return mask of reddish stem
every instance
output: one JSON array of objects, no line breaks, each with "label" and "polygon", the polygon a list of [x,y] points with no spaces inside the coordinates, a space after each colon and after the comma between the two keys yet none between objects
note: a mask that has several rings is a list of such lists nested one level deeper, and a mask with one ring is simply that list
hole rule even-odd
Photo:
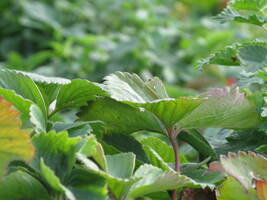
[{"label": "reddish stem", "polygon": [[[179,146],[177,142],[176,137],[178,133],[179,132],[177,132],[173,129],[169,129],[168,132],[168,136],[174,152],[175,158],[175,171],[179,173],[180,171],[180,163],[179,150]],[[176,190],[172,190],[171,193],[172,200],[176,200],[177,199],[177,195]]]}]

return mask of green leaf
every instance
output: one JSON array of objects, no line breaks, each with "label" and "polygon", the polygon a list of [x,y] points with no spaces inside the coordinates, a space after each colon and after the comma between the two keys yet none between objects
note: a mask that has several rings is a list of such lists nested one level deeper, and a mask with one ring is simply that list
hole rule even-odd
[{"label": "green leaf", "polygon": [[170,166],[165,162],[162,158],[154,149],[149,146],[146,145],[143,147],[146,154],[149,160],[150,164],[152,164],[154,166],[158,167],[163,170],[171,170]]},{"label": "green leaf", "polygon": [[33,104],[32,104],[30,108],[30,120],[35,127],[35,131],[38,133],[43,133],[41,132],[45,133],[46,131],[46,118],[43,114],[39,107],[37,105]]},{"label": "green leaf", "polygon": [[62,85],[69,84],[71,81],[67,79],[56,77],[47,77],[37,74],[28,72],[20,71],[16,71],[23,74],[29,77],[35,82],[39,89],[45,101],[47,107],[56,99],[59,90]]},{"label": "green leaf", "polygon": [[143,149],[141,144],[132,136],[131,135],[119,134],[113,133],[115,134],[107,134],[103,136],[103,141],[108,144],[113,146],[117,149],[123,152],[133,152],[136,156],[137,159],[143,162],[148,162],[148,159]]},{"label": "green leaf", "polygon": [[142,144],[151,148],[166,162],[169,163],[174,163],[175,161],[174,157],[174,153],[171,147],[160,139],[155,137],[148,137],[140,140],[141,144]]},{"label": "green leaf", "polygon": [[145,110],[139,109],[140,108],[135,108],[129,105],[119,102],[109,98],[99,98],[95,101],[89,102],[87,107],[78,114],[79,120],[84,121],[91,121],[100,120],[104,122],[106,126],[106,133],[114,133],[123,134],[132,133],[141,130],[148,130],[156,132],[165,132],[165,131],[157,118],[151,113]]},{"label": "green leaf", "polygon": [[21,113],[22,117],[23,118],[27,118],[29,117],[30,107],[32,104],[32,102],[31,101],[24,98],[19,95],[16,94],[15,91],[11,90],[7,90],[7,89],[0,88],[0,95],[4,97],[4,99],[12,103],[13,106]]},{"label": "green leaf", "polygon": [[7,90],[12,90],[16,92],[16,94],[21,96],[26,99],[31,101],[37,104],[40,108],[46,117],[47,113],[47,109],[46,104],[38,87],[31,78],[25,75],[20,72],[10,70],[2,69],[0,71],[0,87]]},{"label": "green leaf", "polygon": [[135,165],[135,155],[132,153],[122,153],[113,155],[108,155],[106,156],[107,164],[107,173],[112,176],[119,178],[124,179],[130,178],[132,176]]},{"label": "green leaf", "polygon": [[257,70],[267,66],[267,44],[265,43],[261,44],[249,45],[239,48],[238,56],[241,62],[245,67],[247,71],[252,72],[256,72]]},{"label": "green leaf", "polygon": [[42,184],[36,179],[30,175],[25,172],[21,171],[17,171],[12,173],[5,177],[3,181],[1,181],[0,188],[0,199],[7,200],[23,200],[21,199],[30,200],[52,200],[49,196],[48,192]]},{"label": "green leaf", "polygon": [[201,99],[196,98],[180,97],[181,98],[173,99],[167,99],[159,100],[151,102],[139,104],[130,104],[143,108],[145,108],[145,110],[149,111],[157,116],[162,122],[166,127],[167,129],[173,127],[174,123],[175,124],[188,115],[201,104],[203,100]]},{"label": "green leaf", "polygon": [[240,62],[237,56],[237,49],[239,45],[240,44],[234,44],[230,46],[227,46],[223,49],[218,51],[206,58],[199,61],[198,66],[201,70],[202,69],[206,66],[212,64],[222,65],[229,66],[240,66]]},{"label": "green leaf", "polygon": [[186,116],[182,120],[178,122],[177,127],[179,129],[205,128],[210,127],[214,127],[234,129],[245,129],[252,128],[257,126],[259,122],[259,117],[256,111],[256,107],[245,98],[244,93],[240,93],[237,89],[233,89],[229,91],[226,89],[214,89],[209,91],[207,95],[207,100],[198,107],[192,112]]},{"label": "green leaf", "polygon": [[96,122],[72,122],[74,123],[57,122],[53,123],[53,129],[57,132],[68,131],[68,133],[70,137],[85,136],[92,132],[92,126],[96,125],[97,124],[101,124],[100,120],[99,122],[94,121]]},{"label": "green leaf", "polygon": [[154,114],[162,121],[166,128],[170,128],[176,123],[180,120],[186,115],[191,112],[201,104],[201,99],[183,97],[175,99],[168,98],[165,88],[162,82],[156,77],[146,82],[143,81],[140,77],[135,74],[125,73],[121,72],[117,72],[106,77],[106,81],[107,89],[111,95],[114,99],[128,103],[133,106],[144,108]]},{"label": "green leaf", "polygon": [[243,10],[256,11],[260,11],[266,7],[267,5],[267,1],[265,0],[231,0],[229,6],[232,8],[238,10]]},{"label": "green leaf", "polygon": [[[125,199],[126,195],[127,195],[129,190],[133,184],[139,180],[141,178],[131,177],[130,177],[134,168],[134,158],[132,153],[123,153],[109,156],[107,164],[107,168],[108,170],[107,172],[103,171],[98,168],[98,166],[88,159],[83,155],[78,153],[77,156],[78,160],[80,160],[85,166],[85,168],[96,174],[101,176],[105,178],[112,193],[117,199]],[[124,179],[120,178],[121,176],[120,171],[116,168],[118,168],[124,172],[123,177],[128,177]],[[108,171],[111,172],[114,176],[108,173]],[[128,166],[128,161],[130,161],[130,166]]]},{"label": "green leaf", "polygon": [[258,198],[256,196],[255,191],[251,190],[247,190],[237,181],[233,178],[232,177],[228,177],[226,181],[223,182],[222,186],[218,188],[217,200],[222,200],[258,200]]},{"label": "green leaf", "polygon": [[267,23],[267,18],[261,16],[256,14],[249,14],[245,15],[241,14],[237,11],[231,8],[226,8],[214,18],[222,23],[231,22],[229,21],[234,21],[243,23],[247,23],[255,25],[262,26]]},{"label": "green leaf", "polygon": [[210,157],[212,161],[215,160],[217,160],[217,156],[215,152],[212,147],[202,134],[198,131],[194,129],[192,130],[184,131],[180,133],[179,132],[178,138],[183,141],[188,143],[189,144],[195,149],[199,152],[203,159]]},{"label": "green leaf", "polygon": [[249,151],[255,151],[260,150],[259,147],[267,143],[267,134],[258,130],[245,130],[239,131],[225,130],[225,129],[216,133],[216,135],[211,136],[207,138],[210,143],[214,148],[215,152],[219,155],[223,154],[227,154],[228,152]]},{"label": "green leaf", "polygon": [[267,160],[264,156],[258,155],[252,152],[247,153],[243,152],[240,152],[237,154],[229,152],[228,156],[221,156],[221,163],[226,172],[232,176],[242,184],[247,190],[252,189],[254,189],[254,185],[253,181],[254,179],[261,180],[266,180],[267,178],[267,173],[266,168],[267,164]]},{"label": "green leaf", "polygon": [[74,169],[71,174],[68,180],[69,183],[67,187],[74,195],[77,200],[106,200],[108,193],[106,186],[106,182],[104,178],[100,177],[100,176],[83,169]]},{"label": "green leaf", "polygon": [[51,169],[47,166],[45,164],[42,158],[40,161],[40,171],[42,176],[49,185],[55,190],[61,193],[64,193],[68,200],[75,200],[75,198],[71,192],[63,185],[61,183],[59,179]]},{"label": "green leaf", "polygon": [[187,163],[182,166],[182,168],[181,173],[186,176],[190,178],[199,184],[201,184],[203,188],[204,187],[208,187],[212,189],[215,189],[216,187],[217,186],[224,181],[225,177],[226,176],[222,173],[215,171],[210,171],[200,163],[195,164],[193,163]]},{"label": "green leaf", "polygon": [[260,41],[257,40],[253,41],[239,43],[236,43],[230,46],[228,46],[221,50],[216,52],[217,53],[212,54],[207,58],[200,61],[199,64],[199,68],[201,69],[210,64],[213,64],[229,66],[241,66],[248,72],[255,72],[260,69],[261,69],[267,65],[267,59],[266,61],[267,51],[267,43],[263,41]]},{"label": "green leaf", "polygon": [[30,142],[30,138],[28,134],[20,129],[21,123],[18,118],[19,113],[11,107],[12,105],[8,102],[4,101],[0,96],[0,180],[5,172],[5,170],[10,161],[17,159],[22,159],[29,162],[32,158],[34,153],[34,149]]},{"label": "green leaf", "polygon": [[156,192],[169,190],[180,189],[184,187],[187,187],[194,186],[195,183],[189,178],[185,176],[177,174],[176,172],[172,171],[165,171],[165,172],[159,168],[155,167],[154,166],[145,164],[138,168],[134,175],[135,177],[139,177],[142,178],[142,179],[133,185],[128,196],[128,197],[133,198],[139,197],[147,194]]},{"label": "green leaf", "polygon": [[51,84],[58,85],[62,85],[69,84],[71,81],[68,79],[57,77],[50,77],[41,75],[34,73],[22,71],[17,71],[16,69],[16,72],[23,74],[31,78],[34,82],[39,83],[43,83],[47,85]]},{"label": "green leaf", "polygon": [[81,147],[81,138],[69,138],[67,132],[57,133],[53,131],[47,133],[37,134],[32,138],[32,142],[36,149],[35,157],[32,163],[32,167],[38,170],[40,169],[39,164],[42,157],[49,168],[55,172],[56,176],[58,176],[62,180],[66,179],[64,178],[69,175],[72,169],[75,162],[75,156],[76,152],[78,152]]},{"label": "green leaf", "polygon": [[168,98],[168,96],[164,86],[160,79],[156,77],[146,82],[143,81],[138,75],[125,72],[116,72],[106,77],[105,78],[105,84],[107,88],[107,89],[110,93],[112,98],[122,101],[128,101],[138,103],[144,103],[149,102],[154,100]]},{"label": "green leaf", "polygon": [[86,80],[76,79],[71,81],[71,83],[63,85],[60,89],[57,98],[56,106],[55,110],[58,111],[68,108],[78,108],[86,105],[87,101],[92,100],[94,100],[96,96],[107,96],[107,93],[98,85],[94,83],[88,81]]}]

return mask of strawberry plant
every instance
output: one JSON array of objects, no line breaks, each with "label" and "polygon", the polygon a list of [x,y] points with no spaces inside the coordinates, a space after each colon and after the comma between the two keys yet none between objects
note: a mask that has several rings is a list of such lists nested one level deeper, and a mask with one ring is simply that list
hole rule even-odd
[{"label": "strawberry plant", "polygon": [[[210,89],[200,95],[172,98],[168,94],[162,81],[156,77],[145,81],[135,74],[124,72],[115,72],[105,77],[103,83],[97,83],[82,79],[69,79],[54,77],[47,77],[32,73],[6,69],[0,69],[0,106],[1,110],[0,123],[0,199],[7,200],[89,200],[173,199],[206,199],[232,200],[244,199],[267,200],[266,172],[267,162],[265,157],[267,146],[265,95],[266,77],[266,42],[254,40],[234,44],[214,54],[200,62],[201,69],[214,64],[238,67],[243,70],[237,82],[238,87],[221,89],[217,88]],[[222,22],[233,21],[249,23],[265,27],[265,8],[267,3],[263,0],[259,1],[233,0],[217,18]],[[198,153],[198,158],[192,161],[181,151],[184,143],[191,145]]]}]

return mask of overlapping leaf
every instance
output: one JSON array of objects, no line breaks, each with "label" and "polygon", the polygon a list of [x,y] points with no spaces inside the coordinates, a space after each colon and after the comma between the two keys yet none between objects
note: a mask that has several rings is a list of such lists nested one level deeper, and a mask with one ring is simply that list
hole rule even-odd
[{"label": "overlapping leaf", "polygon": [[221,161],[222,165],[226,172],[232,176],[236,179],[247,189],[254,189],[253,182],[254,179],[259,180],[267,180],[267,160],[264,156],[258,155],[252,152],[247,153],[243,152],[239,152],[238,154],[233,153],[229,153],[228,156],[223,156],[221,157]]},{"label": "overlapping leaf", "polygon": [[33,157],[34,152],[34,148],[30,143],[30,139],[29,135],[20,129],[21,123],[17,118],[19,113],[12,108],[11,109],[11,104],[3,100],[2,96],[0,99],[0,178],[3,176],[5,169],[10,161],[17,159],[22,159],[28,161]]},{"label": "overlapping leaf", "polygon": [[188,115],[183,118],[178,124],[178,128],[183,129],[199,128],[214,127],[219,127],[233,129],[241,129],[252,128],[257,126],[259,122],[259,117],[256,111],[256,107],[252,104],[245,98],[244,93],[240,93],[237,89],[229,91],[225,89],[214,89],[208,92],[207,100],[192,112]]},{"label": "overlapping leaf", "polygon": [[[46,117],[47,111],[47,107],[44,99],[38,87],[31,78],[26,75],[25,75],[20,72],[3,69],[1,69],[0,72],[0,86],[2,89],[0,90],[0,94],[5,96],[6,97],[7,95],[8,100],[14,104],[14,106],[15,106],[26,114],[27,111],[28,111],[29,114],[29,110],[24,110],[29,108],[29,103],[26,102],[20,98],[15,96],[15,94],[11,92],[7,92],[6,90],[10,91],[14,91],[17,95],[38,105]],[[28,105],[24,108],[19,104],[22,103]]]}]

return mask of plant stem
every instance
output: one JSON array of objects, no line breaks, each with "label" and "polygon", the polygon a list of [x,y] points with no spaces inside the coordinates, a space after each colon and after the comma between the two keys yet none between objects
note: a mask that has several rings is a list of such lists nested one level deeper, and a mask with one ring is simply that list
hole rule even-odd
[{"label": "plant stem", "polygon": [[[176,138],[178,132],[176,132],[173,128],[168,130],[168,136],[174,152],[175,158],[175,171],[179,173],[180,171],[180,163],[179,148]],[[172,200],[176,200],[177,198],[177,194],[176,190],[172,190],[171,192],[171,196]]]}]

